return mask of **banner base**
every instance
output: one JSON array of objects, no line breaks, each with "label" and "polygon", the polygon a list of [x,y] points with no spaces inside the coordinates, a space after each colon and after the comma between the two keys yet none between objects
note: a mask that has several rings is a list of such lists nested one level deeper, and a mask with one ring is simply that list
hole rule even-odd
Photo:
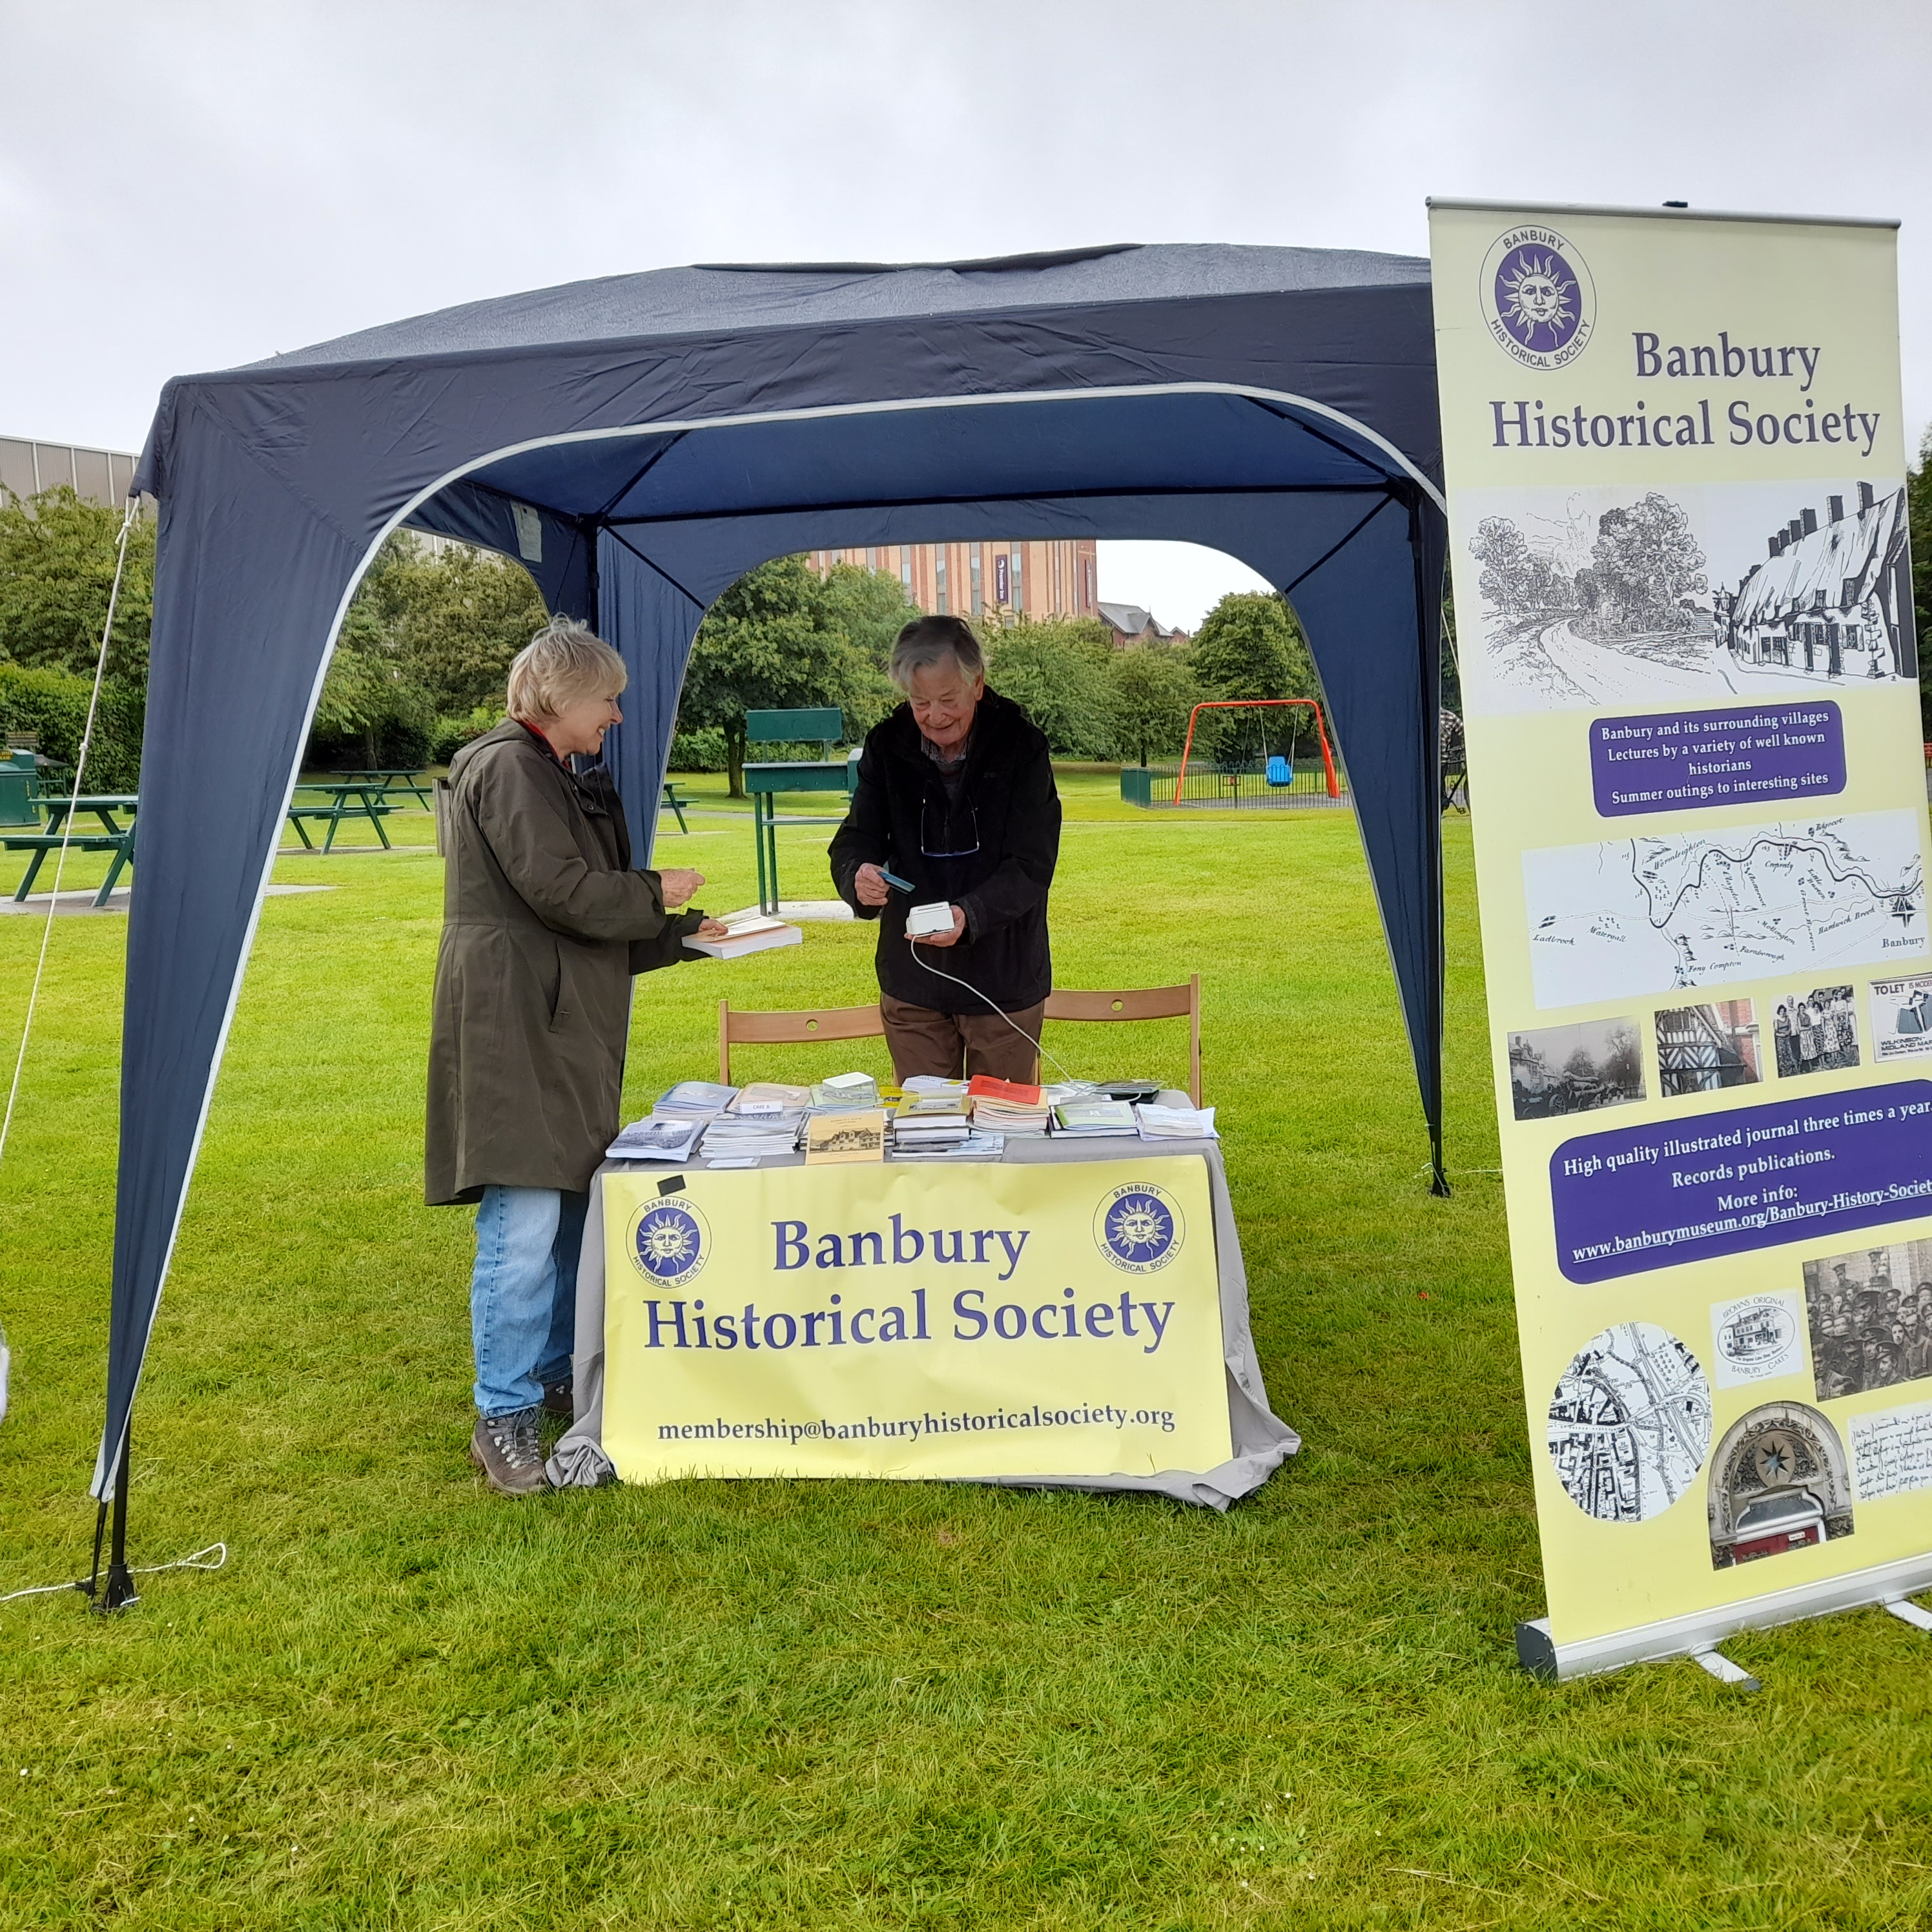
[{"label": "banner base", "polygon": [[1932,1555],[1919,1555],[1886,1564],[1760,1596],[1735,1605],[1565,1643],[1553,1639],[1547,1617],[1520,1623],[1516,1627],[1516,1656],[1522,1668],[1541,1681],[1556,1682],[1612,1671],[1633,1664],[1710,1653],[1722,1640],[1741,1631],[1766,1630],[1800,1619],[1881,1605],[1917,1628],[1932,1630],[1932,1615],[1904,1600],[1915,1593],[1932,1588]]}]

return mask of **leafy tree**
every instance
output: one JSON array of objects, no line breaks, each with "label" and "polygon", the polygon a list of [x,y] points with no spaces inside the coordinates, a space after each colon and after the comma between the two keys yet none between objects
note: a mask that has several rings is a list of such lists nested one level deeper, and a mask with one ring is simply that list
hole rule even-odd
[{"label": "leafy tree", "polygon": [[981,640],[988,656],[988,682],[1002,695],[1022,705],[1056,753],[1078,758],[1104,758],[1112,754],[1113,742],[1108,690],[1115,652],[1108,628],[1097,620],[1022,621],[1004,628],[988,622]]},{"label": "leafy tree", "polygon": [[747,710],[837,705],[842,709],[848,738],[858,736],[890,707],[893,695],[881,672],[839,623],[824,584],[800,557],[781,557],[759,566],[727,589],[708,612],[693,644],[680,706],[678,726],[686,733],[711,727],[724,733],[730,796],[742,797]]},{"label": "leafy tree", "polygon": [[1516,524],[1506,518],[1483,518],[1470,544],[1471,553],[1484,566],[1478,580],[1481,593],[1498,613],[1518,620],[1574,608],[1576,598],[1574,584],[1550,556],[1531,548]]},{"label": "leafy tree", "polygon": [[1637,1094],[1643,1089],[1640,1040],[1635,1027],[1618,1023],[1606,1030],[1605,1055],[1603,1064],[1603,1078],[1628,1093]]},{"label": "leafy tree", "polygon": [[[352,740],[359,743],[356,755],[364,766],[376,766],[387,754],[410,763],[427,756],[437,712],[432,695],[411,678],[385,633],[372,604],[358,601],[347,613],[318,703],[311,741]],[[326,744],[316,746],[326,755]]]},{"label": "leafy tree", "polygon": [[888,666],[892,646],[903,627],[922,614],[896,576],[842,563],[834,564],[824,584],[823,602],[828,619],[867,661],[883,673]]},{"label": "leafy tree", "polygon": [[[1298,620],[1284,598],[1274,592],[1230,592],[1210,611],[1188,649],[1188,660],[1204,698],[1319,698],[1319,688],[1312,657]],[[1196,743],[1212,756],[1226,758],[1237,746],[1252,744],[1254,716],[1276,717],[1281,714],[1207,713],[1197,730]],[[1298,726],[1306,728],[1306,714],[1295,713],[1270,729],[1270,741],[1289,742]]]},{"label": "leafy tree", "polygon": [[1316,698],[1318,690],[1311,655],[1298,620],[1283,598],[1274,592],[1232,592],[1223,596],[1205,618],[1188,649],[1189,664],[1205,696],[1217,698]]},{"label": "leafy tree", "polygon": [[1114,744],[1123,758],[1131,757],[1144,766],[1153,755],[1178,752],[1183,742],[1190,714],[1201,696],[1200,687],[1184,652],[1172,646],[1144,643],[1115,654],[1106,700]]},{"label": "leafy tree", "polygon": [[[24,500],[0,490],[0,662],[69,671],[91,679],[95,669],[114,577],[123,510],[86,501],[67,485]],[[155,523],[143,516],[131,528],[107,667],[108,676],[144,689],[152,610]]]},{"label": "leafy tree", "polygon": [[381,644],[405,680],[426,693],[434,713],[465,717],[479,705],[502,705],[508,664],[545,622],[547,614],[536,584],[521,566],[496,553],[463,546],[433,552],[406,532],[391,538],[365,578],[353,608],[367,612],[380,630]]},{"label": "leafy tree", "polygon": [[1606,638],[1692,629],[1699,620],[1688,599],[1708,588],[1705,558],[1682,507],[1654,490],[1634,505],[1607,510],[1600,517],[1591,566],[1576,574],[1577,598],[1594,619],[1594,628]]}]

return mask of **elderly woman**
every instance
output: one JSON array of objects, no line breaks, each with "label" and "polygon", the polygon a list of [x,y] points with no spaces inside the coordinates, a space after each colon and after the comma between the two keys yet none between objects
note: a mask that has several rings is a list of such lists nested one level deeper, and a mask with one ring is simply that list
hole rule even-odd
[{"label": "elderly woman", "polygon": [[598,756],[628,676],[617,653],[578,623],[559,618],[538,634],[511,665],[506,721],[463,748],[452,762],[445,831],[446,910],[435,985],[428,1095],[426,1193],[430,1205],[478,1203],[471,1305],[477,1420],[469,1454],[495,1491],[520,1496],[545,1486],[538,1432],[542,1412],[569,1414],[577,1265],[591,1178],[618,1126],[633,975],[678,961],[686,934],[723,930],[698,910],[674,913],[704,882],[694,870],[634,870],[621,802],[601,764],[579,773],[568,760]]},{"label": "elderly woman", "polygon": [[[908,699],[867,736],[850,807],[829,850],[834,885],[860,917],[880,920],[876,962],[885,1033],[898,1077],[985,1073],[1022,1082],[1034,1079],[1045,1000],[1053,982],[1046,908],[1057,858],[1061,814],[1046,738],[1018,705],[987,688],[978,640],[963,620],[938,615],[915,620],[898,634],[890,673]],[[909,944],[905,917],[910,904],[944,902],[952,913],[951,930]],[[887,872],[912,886],[910,896],[890,886]]]}]

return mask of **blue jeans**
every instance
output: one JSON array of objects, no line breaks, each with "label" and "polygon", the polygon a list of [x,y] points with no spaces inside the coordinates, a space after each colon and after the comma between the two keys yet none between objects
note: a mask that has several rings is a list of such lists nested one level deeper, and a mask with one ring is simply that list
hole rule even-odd
[{"label": "blue jeans", "polygon": [[589,1195],[543,1189],[490,1186],[485,1191],[476,1216],[477,1254],[471,1290],[476,1406],[489,1418],[532,1407],[541,1401],[544,1388],[565,1380],[571,1374],[578,1260]]}]

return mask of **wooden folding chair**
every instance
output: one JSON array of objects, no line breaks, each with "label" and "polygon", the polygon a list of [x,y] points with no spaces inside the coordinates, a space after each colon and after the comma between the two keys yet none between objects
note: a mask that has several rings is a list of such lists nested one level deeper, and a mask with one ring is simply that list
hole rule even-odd
[{"label": "wooden folding chair", "polygon": [[[1112,991],[1056,990],[1049,994],[1045,1005],[1045,1019],[1090,1022],[1119,1022],[1167,1018],[1186,1018],[1190,1022],[1190,1096],[1196,1109],[1202,1106],[1202,1084],[1199,974],[1195,974],[1186,984],[1158,988]],[[1036,1080],[1039,1076],[1039,1062],[1036,1062]]]},{"label": "wooden folding chair", "polygon": [[721,1000],[719,1006],[719,1081],[731,1085],[730,1052],[734,1044],[793,1043],[883,1037],[884,1030],[880,1006],[776,1012],[733,1012],[728,1000]]}]

